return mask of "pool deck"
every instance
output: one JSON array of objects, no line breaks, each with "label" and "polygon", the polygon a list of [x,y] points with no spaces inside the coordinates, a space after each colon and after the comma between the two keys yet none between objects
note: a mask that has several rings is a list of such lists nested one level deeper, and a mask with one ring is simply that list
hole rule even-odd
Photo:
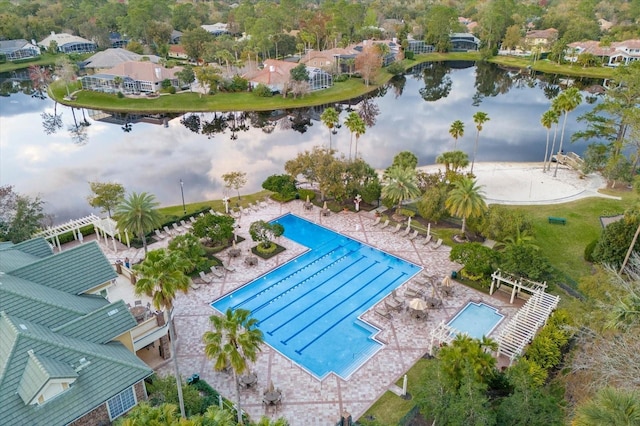
[{"label": "pool deck", "polygon": [[[436,286],[426,295],[441,297],[444,303],[442,308],[428,310],[428,320],[417,320],[407,313],[394,313],[389,321],[371,310],[361,317],[381,330],[377,337],[386,345],[345,381],[332,373],[320,381],[266,344],[252,369],[258,374],[258,384],[252,388],[241,390],[241,406],[254,420],[264,415],[274,418],[284,416],[292,426],[305,425],[335,425],[344,411],[350,412],[355,421],[386,391],[399,389],[394,385],[415,362],[429,352],[431,330],[442,321],[446,322],[471,300],[484,302],[499,309],[506,317],[491,334],[494,338],[522,303],[510,305],[508,295],[499,292],[490,297],[453,281],[454,295],[448,298],[442,295],[440,286]],[[236,268],[236,272],[227,272],[222,279],[216,279],[200,288],[178,296],[175,301],[175,324],[177,332],[177,357],[181,375],[187,377],[195,373],[228,398],[234,401],[236,397],[232,374],[214,371],[212,362],[205,357],[201,337],[210,327],[208,318],[215,312],[210,306],[211,302],[298,255],[305,249],[301,246],[283,237],[276,241],[288,249],[269,261],[260,260],[256,266],[245,266],[244,259],[253,243],[248,234],[249,223],[258,220],[270,220],[290,212],[424,267],[425,271],[441,279],[462,266],[448,260],[450,248],[444,245],[434,250],[433,243],[426,247],[418,240],[414,242],[391,232],[392,226],[385,229],[373,226],[374,217],[372,213],[341,212],[322,217],[319,207],[307,211],[302,200],[285,204],[271,203],[257,211],[241,215],[239,232],[246,240],[238,245],[243,254],[232,259],[226,251],[219,256]],[[266,408],[262,403],[262,392],[271,382],[282,391],[282,403],[277,407]],[[105,253],[114,261],[128,256],[132,260],[140,257],[140,253],[132,249],[115,253],[103,246]],[[166,362],[156,369],[161,374],[173,374],[173,364]],[[168,244],[167,239],[151,244],[150,249],[163,247]],[[397,290],[402,297],[408,282]]]}]

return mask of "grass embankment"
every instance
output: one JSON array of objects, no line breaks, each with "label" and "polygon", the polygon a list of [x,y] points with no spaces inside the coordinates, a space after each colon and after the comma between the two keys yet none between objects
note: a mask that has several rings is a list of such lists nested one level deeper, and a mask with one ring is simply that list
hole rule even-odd
[{"label": "grass embankment", "polygon": [[585,77],[606,79],[612,77],[614,68],[606,67],[590,67],[586,68],[578,65],[570,64],[564,64],[560,65],[554,62],[546,60],[540,60],[533,62],[529,59],[506,56],[497,56],[489,59],[488,62],[509,67],[520,68],[522,69],[530,67],[536,71],[551,74],[556,74],[577,77]]},{"label": "grass embankment", "polygon": [[[229,208],[231,209],[237,205],[243,207],[247,207],[250,203],[254,203],[262,201],[272,193],[269,191],[264,190],[253,194],[246,195],[242,194],[239,201],[237,196],[235,197],[230,197]],[[190,215],[207,207],[215,210],[219,212],[224,212],[225,210],[224,202],[221,200],[212,200],[210,201],[204,201],[193,203],[185,204],[186,215]],[[168,206],[159,208],[158,211],[163,215],[167,217],[180,217],[185,216],[182,205],[176,205],[174,206]]]},{"label": "grass embankment", "polygon": [[[0,64],[0,73],[10,72],[21,69],[27,68],[33,65],[44,66],[53,66],[57,60],[66,55],[60,54],[56,54],[44,53],[37,58],[32,60],[24,60],[16,62],[8,62]],[[74,56],[73,60],[83,60],[94,54],[88,53],[90,54],[83,54]]]}]

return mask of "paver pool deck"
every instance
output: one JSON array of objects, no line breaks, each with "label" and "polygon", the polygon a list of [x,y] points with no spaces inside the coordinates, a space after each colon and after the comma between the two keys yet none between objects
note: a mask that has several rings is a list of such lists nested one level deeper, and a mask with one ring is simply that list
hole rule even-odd
[{"label": "paver pool deck", "polygon": [[[253,368],[258,374],[258,386],[241,390],[242,408],[255,419],[265,414],[273,418],[283,416],[293,425],[334,425],[346,409],[356,420],[419,359],[429,351],[431,330],[442,321],[448,321],[470,300],[483,301],[496,307],[508,317],[514,314],[517,307],[509,304],[506,297],[491,297],[455,283],[454,297],[443,297],[444,308],[431,310],[427,321],[414,319],[407,313],[395,314],[389,321],[370,310],[363,315],[363,319],[381,329],[378,339],[386,345],[345,381],[331,373],[322,382],[265,344]],[[426,272],[441,278],[462,267],[448,260],[450,247],[442,246],[436,250],[424,246],[417,240],[413,242],[388,230],[373,226],[374,214],[346,212],[322,216],[318,207],[305,211],[302,200],[285,204],[272,203],[256,212],[245,215],[240,219],[240,235],[248,239],[237,245],[244,252],[240,257],[232,258],[223,252],[220,256],[236,268],[236,272],[227,272],[224,277],[185,295],[180,294],[175,301],[175,322],[177,333],[177,355],[181,373],[184,378],[196,373],[228,398],[235,401],[235,387],[232,374],[214,371],[212,362],[205,357],[201,338],[204,332],[210,329],[209,316],[215,313],[209,303],[305,251],[303,247],[282,237],[277,241],[288,250],[268,261],[260,260],[257,266],[247,268],[242,261],[254,243],[248,237],[248,229],[251,222],[258,220],[269,220],[290,212],[403,258],[423,266]],[[277,411],[273,408],[265,409],[262,403],[262,392],[271,382],[283,391],[283,400]],[[170,363],[160,369],[161,373],[174,374]],[[492,334],[497,336],[505,321]],[[402,296],[407,283],[397,291]],[[437,285],[432,291],[441,296]]]}]

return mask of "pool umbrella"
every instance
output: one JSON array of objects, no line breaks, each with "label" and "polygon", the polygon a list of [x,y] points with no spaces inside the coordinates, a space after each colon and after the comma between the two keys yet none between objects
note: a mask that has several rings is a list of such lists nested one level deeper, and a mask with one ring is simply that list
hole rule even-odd
[{"label": "pool umbrella", "polygon": [[327,202],[325,201],[323,205],[323,209],[326,210],[327,210]]},{"label": "pool umbrella", "polygon": [[424,311],[426,309],[427,305],[425,301],[419,298],[413,298],[409,303],[409,307],[414,310],[420,311]]},{"label": "pool umbrella", "polygon": [[407,227],[410,227],[411,225],[412,218],[410,217],[409,216],[407,223]]},{"label": "pool umbrella", "polygon": [[306,203],[309,203],[310,201],[309,195],[307,195],[306,199]]},{"label": "pool umbrella", "polygon": [[232,247],[235,248],[236,248],[236,241],[235,237],[232,241]]},{"label": "pool umbrella", "polygon": [[442,284],[447,287],[450,287],[451,285],[451,278],[449,276],[445,276],[442,281]]},{"label": "pool umbrella", "polygon": [[270,380],[269,385],[267,390],[270,392],[273,392],[275,389],[274,385],[272,380]]}]

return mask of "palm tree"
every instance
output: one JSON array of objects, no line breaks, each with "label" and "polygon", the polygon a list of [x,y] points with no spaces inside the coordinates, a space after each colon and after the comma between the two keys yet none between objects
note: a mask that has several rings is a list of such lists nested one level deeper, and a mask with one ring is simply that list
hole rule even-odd
[{"label": "palm tree", "polygon": [[145,192],[139,193],[133,192],[129,197],[116,207],[114,214],[117,219],[118,229],[122,231],[130,230],[142,240],[145,255],[146,257],[147,251],[146,234],[150,232],[160,224],[161,220],[161,215],[155,208],[160,204],[155,201],[155,196]]},{"label": "palm tree", "polygon": [[253,425],[256,426],[289,426],[289,423],[287,419],[283,417],[277,418],[279,419],[272,419],[266,416],[262,416],[258,422]]},{"label": "palm tree", "polygon": [[615,388],[611,387],[607,387],[599,391],[594,398],[578,407],[572,425],[579,426],[623,426],[636,425],[640,424],[640,396],[638,392]]},{"label": "palm tree", "polygon": [[238,376],[248,371],[248,361],[255,362],[261,345],[264,341],[262,332],[256,327],[258,320],[250,317],[250,311],[242,309],[231,310],[229,308],[223,316],[212,315],[210,319],[215,331],[208,331],[202,336],[205,344],[205,355],[214,361],[214,370],[221,371],[230,366],[234,374],[234,379],[236,386],[238,423],[242,425],[242,411],[240,405],[240,392]]},{"label": "palm tree", "polygon": [[354,158],[358,157],[357,156],[357,144],[360,136],[366,132],[366,128],[364,120],[353,110],[347,117],[345,124],[351,133],[350,149],[349,154],[349,160],[351,160],[351,146],[354,133],[356,137],[356,145]]},{"label": "palm tree", "polygon": [[435,159],[437,163],[445,165],[445,172],[447,173],[452,172],[457,173],[459,169],[466,167],[469,164],[468,155],[462,151],[457,150],[455,151],[445,152],[440,155]]},{"label": "palm tree", "polygon": [[415,198],[420,195],[420,190],[418,186],[418,181],[415,169],[405,168],[396,166],[388,169],[384,179],[385,185],[382,189],[382,197],[390,200],[394,203],[398,204],[397,210],[401,209],[403,201]]},{"label": "palm tree", "polygon": [[216,405],[212,405],[207,408],[206,412],[202,415],[203,423],[201,423],[206,425],[225,426],[235,426],[238,424],[235,421],[231,412],[226,410],[227,409],[220,408]]},{"label": "palm tree", "polygon": [[327,107],[323,112],[320,117],[323,123],[329,130],[329,137],[330,143],[329,148],[331,151],[332,145],[332,137],[333,129],[338,126],[339,122],[339,115],[336,109],[332,107]]},{"label": "palm tree", "polygon": [[[543,165],[543,172],[546,172],[546,168],[548,159],[549,157],[549,162],[553,152],[552,150],[550,155],[549,152],[549,148],[550,132],[552,125],[558,123],[558,114],[554,109],[550,109],[543,114],[541,118],[541,123],[547,130],[545,153]],[[552,149],[555,147],[555,136],[554,139],[554,146]]]},{"label": "palm tree", "polygon": [[473,115],[473,119],[476,124],[477,133],[475,142],[474,153],[471,168],[471,173],[473,173],[473,170],[477,153],[478,143],[480,131],[482,131],[484,123],[490,120],[489,116],[485,112],[478,111]]},{"label": "palm tree", "polygon": [[463,122],[459,120],[455,120],[451,125],[450,129],[449,130],[450,135],[454,138],[455,142],[454,143],[454,152],[457,148],[457,142],[458,138],[464,136],[464,124]]},{"label": "palm tree", "polygon": [[482,187],[476,185],[477,181],[467,178],[463,178],[453,183],[453,188],[450,192],[448,197],[445,201],[445,206],[452,215],[462,218],[462,223],[461,234],[464,236],[466,229],[466,220],[471,217],[477,217],[482,215],[487,208],[481,189]]},{"label": "palm tree", "polygon": [[144,261],[138,265],[134,266],[134,270],[140,275],[135,285],[136,296],[144,294],[152,298],[152,303],[157,310],[166,310],[168,318],[169,335],[174,366],[181,414],[184,419],[185,413],[181,382],[175,349],[175,333],[172,316],[173,304],[177,291],[187,292],[191,284],[191,280],[185,273],[191,265],[179,252],[170,252],[164,249],[150,251]]},{"label": "palm tree", "polygon": [[[565,130],[568,114],[573,110],[579,106],[582,101],[582,95],[576,87],[571,87],[563,92],[554,99],[553,103],[554,109],[555,109],[564,113],[563,125],[562,127],[559,151],[562,152]],[[556,177],[559,164],[557,161],[553,176]]]}]

